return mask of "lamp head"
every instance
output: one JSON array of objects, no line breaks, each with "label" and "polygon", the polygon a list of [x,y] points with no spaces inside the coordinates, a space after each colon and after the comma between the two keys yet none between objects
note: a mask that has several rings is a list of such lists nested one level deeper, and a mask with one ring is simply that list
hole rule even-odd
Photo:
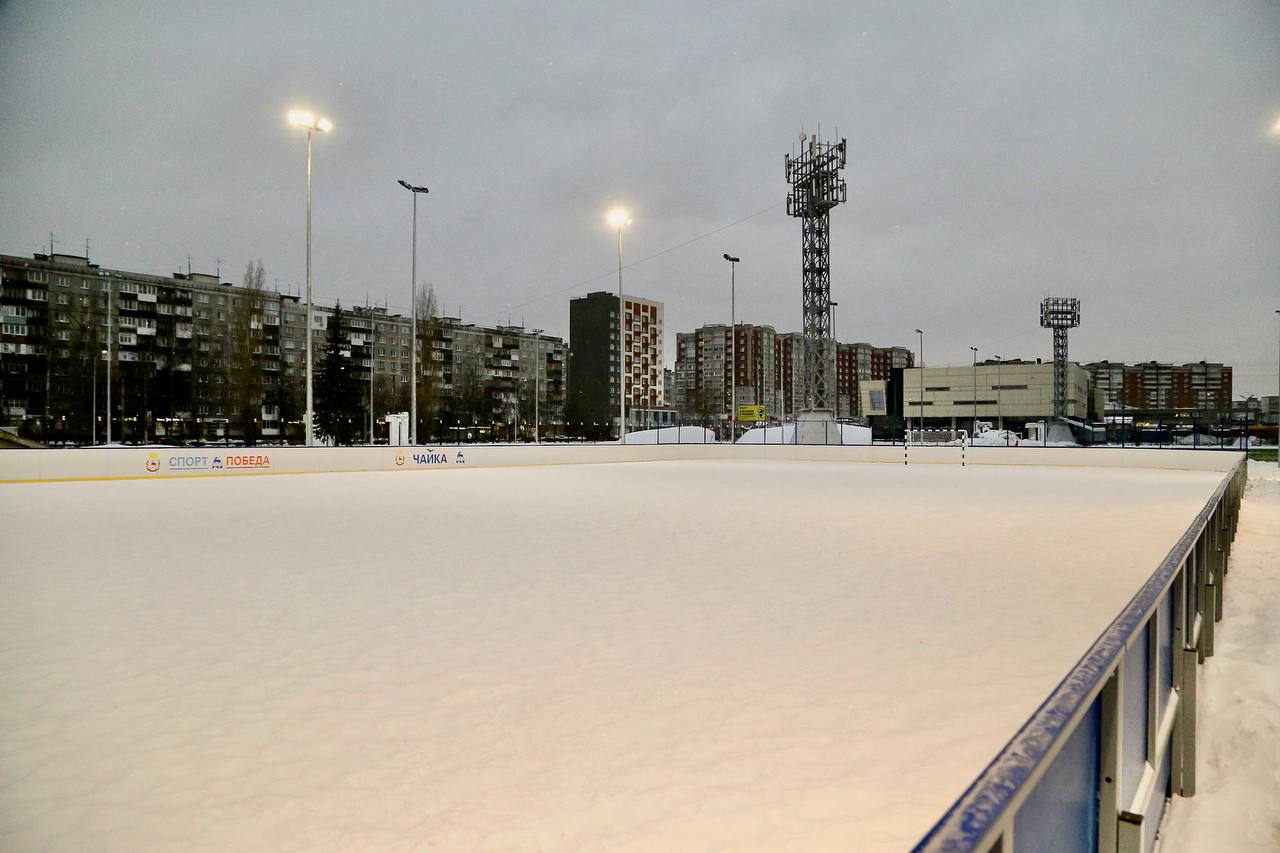
[{"label": "lamp head", "polygon": [[615,227],[620,228],[631,222],[631,218],[627,212],[619,208],[615,208],[608,213],[607,219],[610,224]]},{"label": "lamp head", "polygon": [[294,110],[289,112],[288,119],[291,124],[301,128],[323,132],[329,132],[333,127],[332,122],[326,118],[317,118],[315,114],[306,110]]}]

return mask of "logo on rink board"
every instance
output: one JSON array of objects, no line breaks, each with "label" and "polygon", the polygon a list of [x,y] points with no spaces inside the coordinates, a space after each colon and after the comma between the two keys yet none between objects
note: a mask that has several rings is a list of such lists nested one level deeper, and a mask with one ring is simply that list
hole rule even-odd
[{"label": "logo on rink board", "polygon": [[[268,454],[220,454],[218,455],[172,455],[163,460],[169,471],[240,470],[265,470],[271,468],[271,462]],[[156,453],[148,454],[145,464],[146,470],[154,473],[162,468],[162,460]]]},{"label": "logo on rink board", "polygon": [[[407,462],[415,466],[437,466],[450,464],[449,453],[443,450],[435,450],[428,448],[418,452],[414,452],[407,455],[402,452],[397,452],[394,458],[395,465],[402,468]],[[460,450],[454,458],[453,464],[465,464],[465,456]]]}]

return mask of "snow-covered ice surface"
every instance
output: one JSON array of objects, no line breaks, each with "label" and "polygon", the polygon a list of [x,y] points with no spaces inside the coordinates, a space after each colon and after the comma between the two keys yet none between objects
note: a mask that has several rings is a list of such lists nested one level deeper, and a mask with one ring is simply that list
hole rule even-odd
[{"label": "snow-covered ice surface", "polygon": [[902,850],[917,841],[1028,717],[1150,574],[1220,482],[1220,474],[1186,471],[711,461],[387,473],[0,486],[0,637],[0,850],[132,850]]},{"label": "snow-covered ice surface", "polygon": [[1280,474],[1275,463],[1249,462],[1249,482],[1242,505],[1225,588],[1224,617],[1215,632],[1215,653],[1200,670],[1198,689],[1197,789],[1194,798],[1175,799],[1163,833],[1162,853],[1249,853],[1280,850],[1280,615]]}]

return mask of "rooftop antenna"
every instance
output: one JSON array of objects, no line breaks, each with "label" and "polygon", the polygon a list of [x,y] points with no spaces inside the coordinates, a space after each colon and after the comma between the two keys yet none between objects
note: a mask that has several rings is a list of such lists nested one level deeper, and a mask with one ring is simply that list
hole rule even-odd
[{"label": "rooftop antenna", "polygon": [[220,279],[220,262],[221,260],[219,256],[218,258],[215,258],[216,266],[216,276]]},{"label": "rooftop antenna", "polygon": [[51,230],[49,237],[49,252],[50,258],[54,253],[54,249],[55,243],[54,234]]},{"label": "rooftop antenna", "polygon": [[85,258],[87,262],[89,260],[90,250],[90,238],[86,237],[85,240]]},{"label": "rooftop antenna", "polygon": [[192,272],[191,256],[189,252],[187,255],[187,261],[188,277],[190,277]]}]

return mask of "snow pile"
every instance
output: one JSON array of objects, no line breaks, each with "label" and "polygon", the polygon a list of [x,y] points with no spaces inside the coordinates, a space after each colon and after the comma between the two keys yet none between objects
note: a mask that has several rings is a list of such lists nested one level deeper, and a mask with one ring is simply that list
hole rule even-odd
[{"label": "snow pile", "polygon": [[1280,473],[1274,463],[1249,462],[1249,481],[1243,502],[1225,588],[1224,618],[1215,631],[1215,655],[1201,668],[1198,689],[1197,792],[1191,799],[1176,798],[1162,834],[1163,853],[1240,853],[1280,849],[1280,622],[1275,615],[1280,596]]},{"label": "snow pile", "polygon": [[971,439],[971,446],[997,447],[1018,446],[1022,440],[1018,434],[1009,430],[997,430],[993,429],[981,433]]},{"label": "snow pile", "polygon": [[[781,426],[757,427],[746,431],[738,440],[739,444],[794,444],[796,424],[792,422]],[[872,433],[870,428],[846,424],[839,424],[839,441],[836,440],[836,431],[832,428],[838,425],[832,422],[831,429],[832,444],[853,445],[872,445]]]},{"label": "snow pile", "polygon": [[714,430],[695,426],[679,426],[637,431],[627,433],[625,437],[625,444],[691,444],[716,443],[717,439]]}]

